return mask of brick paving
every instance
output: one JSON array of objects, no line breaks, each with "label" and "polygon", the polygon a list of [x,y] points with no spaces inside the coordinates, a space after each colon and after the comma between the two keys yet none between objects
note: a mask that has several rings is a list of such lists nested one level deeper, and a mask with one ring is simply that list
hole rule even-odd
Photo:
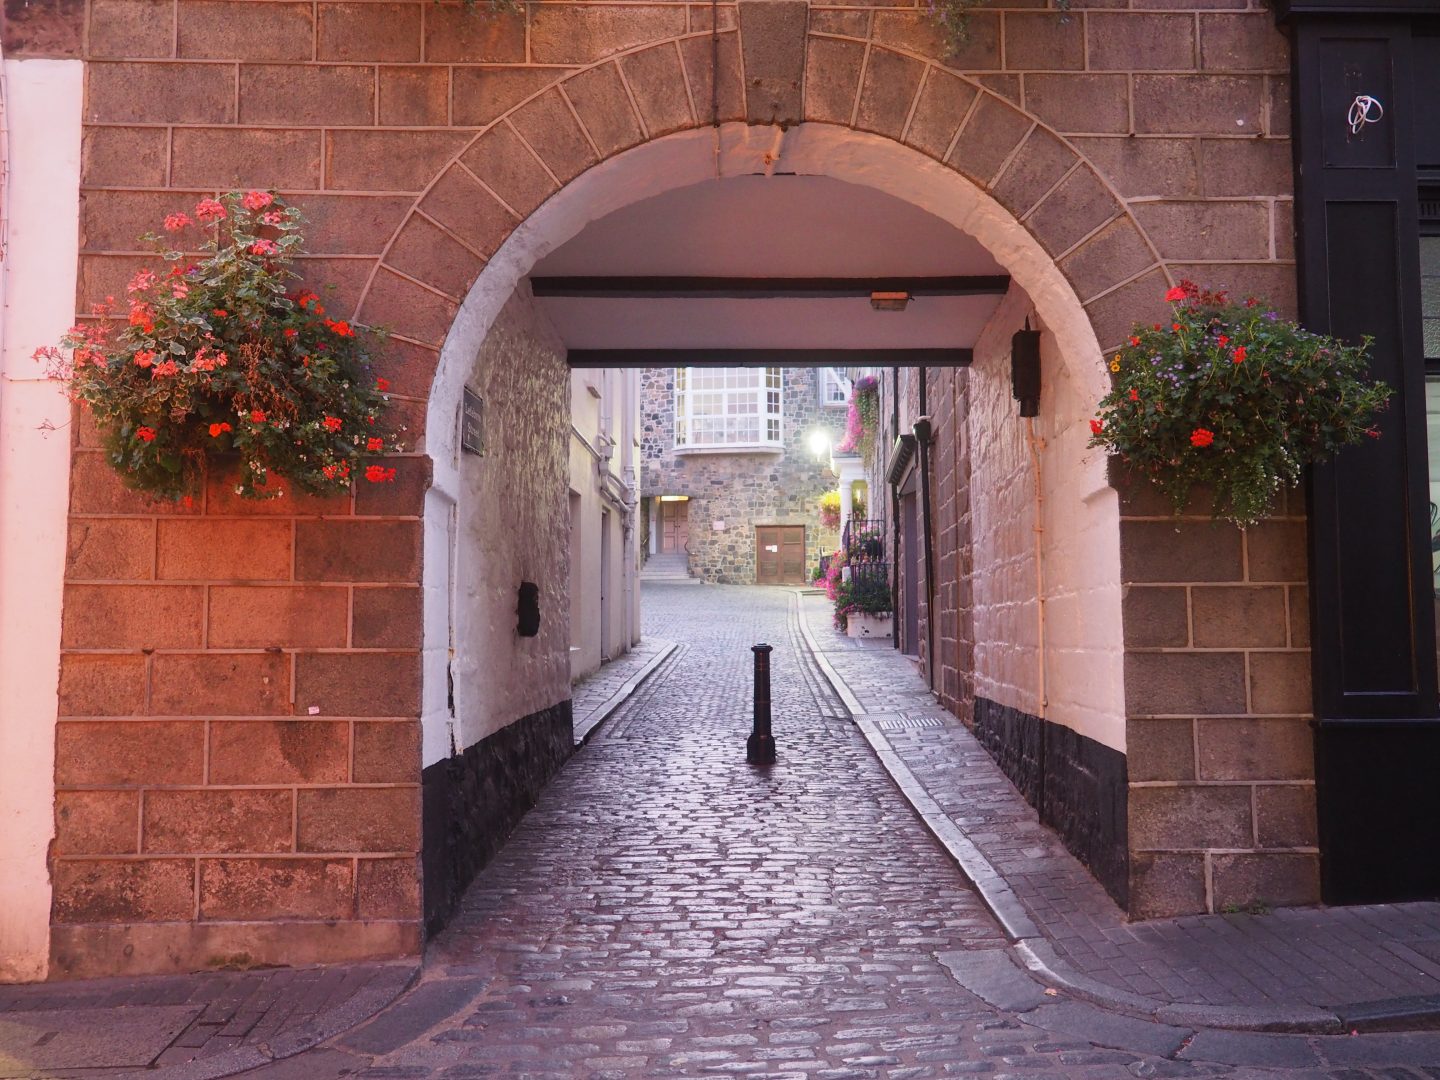
[{"label": "brick paving", "polygon": [[852,640],[832,629],[824,597],[806,596],[801,600],[809,629],[827,658],[928,793],[1003,875],[1060,957],[1081,974],[1126,993],[1163,1001],[1210,1006],[1331,1007],[1440,993],[1440,904],[1428,903],[1326,909],[1302,908],[1126,923],[1125,915],[1031,808],[969,731],[934,700],[911,662],[882,642]]}]

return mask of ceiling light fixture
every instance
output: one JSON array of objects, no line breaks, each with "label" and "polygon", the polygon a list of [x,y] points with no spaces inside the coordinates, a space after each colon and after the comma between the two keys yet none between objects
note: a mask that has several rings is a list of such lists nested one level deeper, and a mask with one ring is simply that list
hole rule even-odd
[{"label": "ceiling light fixture", "polygon": [[912,298],[908,292],[886,292],[876,291],[871,293],[870,298],[871,307],[878,311],[904,311]]}]

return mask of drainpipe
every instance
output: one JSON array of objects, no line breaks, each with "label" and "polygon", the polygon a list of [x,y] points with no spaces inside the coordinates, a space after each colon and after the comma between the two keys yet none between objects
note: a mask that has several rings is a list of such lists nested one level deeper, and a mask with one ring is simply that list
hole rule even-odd
[{"label": "drainpipe", "polygon": [[[898,650],[902,648],[900,634],[900,586],[899,581],[900,557],[900,500],[898,483],[890,482],[891,510],[890,525],[892,537],[891,585],[892,599],[892,647]],[[891,435],[898,440],[899,432],[899,368],[892,368],[892,412]]]},{"label": "drainpipe", "polygon": [[926,661],[928,681],[933,691],[935,684],[934,631],[935,618],[934,603],[934,557],[931,524],[932,514],[928,454],[928,448],[933,432],[932,422],[926,411],[927,405],[926,368],[920,368],[919,397],[920,416],[912,428],[917,442],[918,456],[917,467],[920,473],[923,551],[926,579],[927,614],[926,625]]}]

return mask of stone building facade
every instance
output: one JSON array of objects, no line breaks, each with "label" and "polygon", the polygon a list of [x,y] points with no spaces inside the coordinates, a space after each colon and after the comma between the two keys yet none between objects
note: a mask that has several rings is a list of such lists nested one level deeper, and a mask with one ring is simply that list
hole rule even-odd
[{"label": "stone building facade", "polygon": [[[652,536],[656,535],[661,496],[685,496],[689,522],[689,567],[693,576],[714,583],[753,584],[756,580],[756,525],[800,526],[805,529],[805,578],[811,579],[821,556],[834,551],[839,541],[839,530],[822,526],[818,498],[838,484],[828,465],[828,449],[844,432],[845,405],[823,403],[819,368],[782,369],[781,443],[775,447],[737,452],[676,446],[676,373],[674,369],[645,369],[642,384],[642,496],[646,501]],[[811,437],[823,433],[822,456],[812,448]],[[658,539],[647,549],[653,553],[659,548]]]},{"label": "stone building facade", "polygon": [[[1424,797],[1436,722],[1434,632],[1424,555],[1424,459],[1415,245],[1417,163],[1438,166],[1432,94],[1412,93],[1410,29],[1427,17],[1424,4],[1158,0],[1061,12],[1005,1],[972,12],[968,42],[952,57],[922,11],[866,3],[544,3],[494,15],[432,0],[4,0],[6,182],[36,216],[10,225],[5,281],[80,312],[122,288],[146,256],[133,239],[162,216],[224,186],[276,188],[310,217],[308,278],[336,285],[331,312],[394,332],[385,371],[409,439],[395,486],[322,502],[240,504],[219,474],[193,507],[155,504],[125,489],[51,396],[14,389],[32,348],[56,341],[74,314],[41,304],[5,341],[2,484],[29,493],[23,536],[5,532],[0,794],[8,827],[0,837],[0,968],[8,979],[413,954],[426,924],[563,757],[568,690],[563,632],[546,644],[497,632],[469,676],[517,683],[454,714],[446,695],[454,577],[472,571],[476,633],[509,624],[518,583],[541,584],[552,630],[564,611],[565,360],[522,284],[537,256],[609,209],[715,177],[811,174],[881,190],[968,232],[1004,265],[1070,382],[1038,436],[1044,578],[1026,603],[1021,538],[1003,530],[986,541],[1005,568],[982,606],[965,588],[980,560],[982,488],[992,517],[1024,502],[997,484],[1023,475],[1028,456],[981,348],[971,376],[906,384],[904,422],[934,416],[932,507],[933,679],[963,713],[968,692],[1018,758],[1012,776],[1065,747],[1076,781],[1048,813],[1138,914],[1180,913],[1256,896],[1297,901],[1320,896],[1311,792],[1339,793],[1315,818],[1351,835],[1386,874],[1421,863],[1401,841],[1436,815],[1403,802]],[[1083,455],[1083,425],[1103,389],[1102,351],[1160,313],[1165,287],[1187,277],[1296,306],[1296,223],[1308,271],[1300,311],[1317,329],[1387,334],[1378,363],[1405,398],[1355,467],[1319,474],[1325,496],[1244,537],[1195,520],[1170,521]],[[512,418],[487,467],[455,459],[455,404],[467,380],[488,385]],[[1324,71],[1400,79],[1384,126],[1351,140]],[[1099,825],[1076,812],[1091,752],[1108,779]],[[1308,778],[1305,715],[1315,709],[1328,789]],[[1046,604],[1046,649],[1025,649],[1019,624]],[[1305,589],[1313,591],[1314,694],[1307,682]],[[1358,176],[1382,195],[1380,207],[1341,198]],[[1323,573],[1305,569],[1297,547],[1306,528]],[[1335,28],[1390,11],[1351,42]],[[450,558],[463,524],[471,571]],[[487,491],[506,511],[465,510]],[[1291,151],[1309,161],[1297,193]],[[1095,683],[1062,707],[1059,689]],[[1069,490],[1073,520],[1051,520]],[[1034,657],[1075,664],[1070,679]]]}]

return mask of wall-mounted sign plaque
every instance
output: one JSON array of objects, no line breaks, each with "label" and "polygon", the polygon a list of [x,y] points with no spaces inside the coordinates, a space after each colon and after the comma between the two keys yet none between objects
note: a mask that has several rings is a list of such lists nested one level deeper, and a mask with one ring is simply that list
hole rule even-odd
[{"label": "wall-mounted sign plaque", "polygon": [[466,386],[463,390],[463,396],[460,420],[460,443],[463,451],[477,455],[484,455],[483,428],[483,399]]}]

